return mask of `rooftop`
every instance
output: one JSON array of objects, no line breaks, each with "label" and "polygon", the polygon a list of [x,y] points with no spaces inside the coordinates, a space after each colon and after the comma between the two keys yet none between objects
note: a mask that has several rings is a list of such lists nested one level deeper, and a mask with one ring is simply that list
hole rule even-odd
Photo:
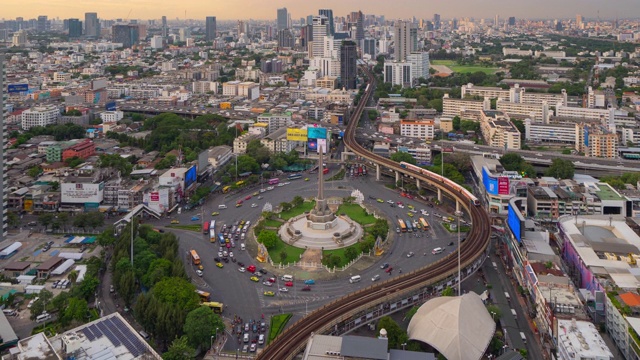
[{"label": "rooftop", "polygon": [[612,188],[607,184],[601,183],[597,185],[599,190],[595,191],[597,195],[601,200],[605,200],[616,201],[616,200],[621,201],[626,200]]},{"label": "rooftop", "polygon": [[613,355],[607,346],[594,325],[590,322],[584,321],[566,320],[558,319],[558,340],[559,346],[561,346],[571,353],[575,353],[575,358],[586,358],[601,359],[605,357],[613,358]]}]

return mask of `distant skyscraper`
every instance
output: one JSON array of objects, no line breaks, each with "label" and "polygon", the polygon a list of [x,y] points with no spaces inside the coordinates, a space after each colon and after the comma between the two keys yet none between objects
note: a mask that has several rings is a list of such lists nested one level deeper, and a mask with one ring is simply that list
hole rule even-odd
[{"label": "distant skyscraper", "polygon": [[279,31],[278,32],[278,46],[282,48],[293,48],[295,44],[295,42],[294,37],[290,29],[284,29]]},{"label": "distant skyscraper", "polygon": [[311,52],[312,57],[322,57],[324,52],[323,45],[323,40],[327,33],[327,25],[328,19],[324,16],[318,16],[313,18],[313,31],[312,40],[313,38],[312,54]]},{"label": "distant skyscraper", "polygon": [[576,26],[578,29],[582,29],[584,27],[583,24],[583,19],[582,15],[578,14],[577,16],[576,14]]},{"label": "distant skyscraper", "polygon": [[515,26],[516,22],[516,18],[514,17],[509,17],[508,22],[509,26]]},{"label": "distant skyscraper", "polygon": [[289,27],[289,15],[287,9],[288,8],[281,8],[277,9],[277,30],[279,31],[283,29],[288,29]]},{"label": "distant skyscraper", "polygon": [[358,44],[364,39],[364,14],[360,11],[355,12],[351,12],[349,19],[350,24],[351,22],[351,26],[355,27],[355,33],[351,35],[353,39],[355,39]]},{"label": "distant skyscraper", "polygon": [[417,44],[417,32],[412,23],[399,20],[397,20],[394,25],[394,44],[395,48],[394,51],[395,61],[400,62],[406,61],[408,54],[416,50]]},{"label": "distant skyscraper", "polygon": [[498,27],[499,25],[499,15],[496,14],[494,18],[494,27]]},{"label": "distant skyscraper", "polygon": [[38,16],[36,26],[36,31],[39,32],[45,32],[49,30],[49,24],[48,17],[46,16]]},{"label": "distant skyscraper", "polygon": [[91,38],[99,38],[101,30],[100,29],[100,25],[97,13],[93,12],[85,13],[85,19],[84,24],[85,36]]},{"label": "distant skyscraper", "polygon": [[168,36],[168,31],[167,20],[166,16],[162,16],[162,31],[161,35],[164,39],[165,38]]},{"label": "distant skyscraper", "polygon": [[216,37],[216,17],[214,16],[209,16],[207,17],[206,18],[206,39],[207,41],[211,41],[215,39]]},{"label": "distant skyscraper", "polygon": [[441,18],[440,14],[434,14],[433,19],[433,26],[435,30],[437,30],[441,28]]},{"label": "distant skyscraper", "polygon": [[134,45],[138,44],[139,40],[139,29],[137,25],[127,24],[129,25],[114,25],[112,28],[112,38],[113,42],[118,43],[122,43],[124,48],[130,48]]},{"label": "distant skyscraper", "polygon": [[0,199],[2,200],[0,204],[1,213],[0,226],[1,224],[0,235],[0,242],[3,242],[6,238],[8,229],[7,214],[7,209],[5,205],[8,201],[7,176],[7,161],[5,151],[8,146],[8,135],[5,124],[6,115],[5,110],[5,103],[6,97],[5,93],[6,73],[4,65],[4,55],[0,53],[0,124],[2,133],[1,137],[2,143],[0,147],[0,158],[2,162],[0,165]]},{"label": "distant skyscraper", "polygon": [[82,36],[83,30],[83,26],[82,22],[78,19],[68,19],[68,24],[69,38],[79,38]]},{"label": "distant skyscraper", "polygon": [[319,15],[324,16],[326,16],[328,20],[328,33],[331,35],[335,35],[335,29],[333,13],[332,9],[320,9],[319,11]]},{"label": "distant skyscraper", "polygon": [[376,39],[370,38],[365,38],[363,41],[363,54],[369,54],[373,60],[376,56],[377,55],[376,50]]},{"label": "distant skyscraper", "polygon": [[356,89],[356,83],[357,69],[356,65],[357,59],[357,51],[356,44],[351,41],[343,41],[340,52],[340,73],[341,81],[343,88],[348,89]]}]

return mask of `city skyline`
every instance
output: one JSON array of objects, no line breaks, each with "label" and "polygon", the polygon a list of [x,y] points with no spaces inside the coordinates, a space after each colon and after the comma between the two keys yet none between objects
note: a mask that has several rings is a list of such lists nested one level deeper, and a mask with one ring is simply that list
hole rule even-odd
[{"label": "city skyline", "polygon": [[85,12],[97,12],[100,19],[126,18],[131,19],[159,19],[164,15],[172,14],[169,20],[182,19],[204,19],[205,15],[216,16],[219,21],[239,19],[275,20],[277,8],[286,7],[293,20],[316,14],[320,8],[332,9],[335,16],[345,16],[352,11],[360,10],[365,14],[385,15],[386,19],[415,17],[429,19],[436,13],[441,14],[443,18],[492,18],[497,14],[503,18],[511,16],[530,19],[575,18],[576,14],[580,14],[587,20],[593,19],[640,18],[640,9],[636,0],[618,0],[615,7],[607,6],[602,1],[588,0],[566,0],[560,3],[550,0],[542,0],[532,3],[522,1],[517,4],[507,0],[493,0],[481,3],[473,0],[436,0],[425,6],[420,0],[398,0],[391,2],[378,0],[365,3],[354,0],[327,0],[322,3],[301,3],[296,1],[286,0],[270,2],[266,6],[264,1],[246,0],[240,8],[235,2],[215,0],[211,3],[203,3],[199,0],[183,0],[178,6],[174,1],[162,0],[112,0],[108,2],[79,4],[62,0],[26,0],[18,4],[5,4],[2,15],[5,20],[20,17],[28,19],[43,15],[53,18],[83,18]]}]

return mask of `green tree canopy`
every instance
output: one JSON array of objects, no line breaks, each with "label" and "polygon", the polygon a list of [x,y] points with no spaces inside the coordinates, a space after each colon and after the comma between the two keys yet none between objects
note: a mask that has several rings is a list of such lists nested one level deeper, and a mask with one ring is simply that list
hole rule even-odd
[{"label": "green tree canopy", "polygon": [[401,344],[408,342],[408,337],[405,331],[389,316],[383,316],[378,322],[377,328],[378,334],[381,329],[385,329],[387,333],[388,343],[388,349],[400,349],[402,348]]},{"label": "green tree canopy", "polygon": [[271,249],[275,247],[277,245],[278,241],[278,237],[276,233],[272,231],[262,230],[258,236],[257,240],[258,242],[263,244],[267,249]]},{"label": "green tree canopy", "polygon": [[194,348],[206,348],[210,345],[211,337],[216,335],[216,333],[220,335],[224,333],[225,325],[221,317],[216,314],[209,308],[205,306],[200,306],[188,313],[184,325],[184,333],[188,339],[190,345]]},{"label": "green tree canopy", "polygon": [[416,161],[414,157],[410,154],[406,152],[397,151],[390,156],[390,159],[397,162],[406,162],[415,165]]},{"label": "green tree canopy", "polygon": [[554,158],[549,168],[547,170],[545,175],[550,176],[560,179],[572,179],[576,170],[572,161],[559,158]]},{"label": "green tree canopy", "polygon": [[199,306],[199,298],[195,290],[196,290],[195,286],[183,278],[170,277],[162,280],[155,285],[152,290],[153,296],[159,301],[163,303],[177,305],[181,308],[189,311]]},{"label": "green tree canopy", "polygon": [[194,349],[189,346],[189,341],[186,335],[178,338],[174,339],[169,347],[168,351],[162,354],[162,358],[165,360],[191,360],[196,358],[196,353]]}]

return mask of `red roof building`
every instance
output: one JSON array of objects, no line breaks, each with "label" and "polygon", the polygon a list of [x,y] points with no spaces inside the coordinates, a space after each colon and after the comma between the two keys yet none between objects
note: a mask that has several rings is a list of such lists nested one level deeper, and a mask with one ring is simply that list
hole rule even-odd
[{"label": "red roof building", "polygon": [[76,157],[83,159],[85,159],[96,154],[95,144],[91,140],[87,139],[82,142],[72,146],[66,149],[62,152],[62,161],[66,161],[66,159]]}]

